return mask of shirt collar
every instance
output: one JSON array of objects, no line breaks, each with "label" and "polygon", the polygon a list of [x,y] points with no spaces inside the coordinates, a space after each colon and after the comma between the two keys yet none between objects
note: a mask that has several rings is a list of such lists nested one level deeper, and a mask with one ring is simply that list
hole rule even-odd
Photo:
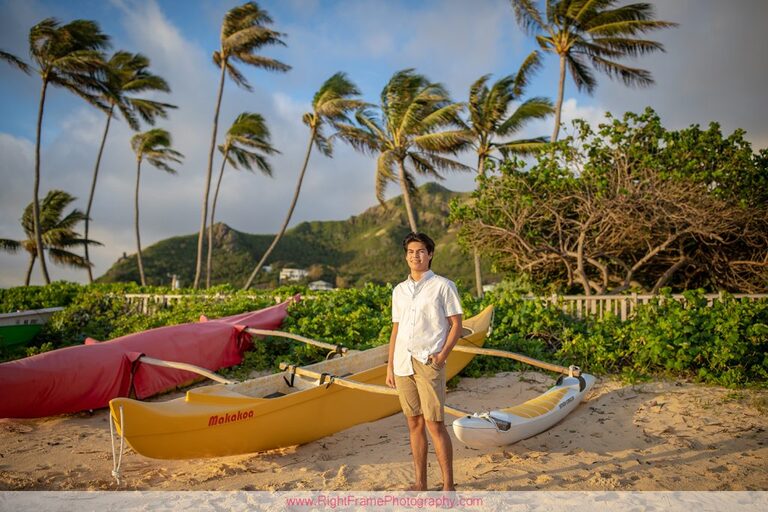
[{"label": "shirt collar", "polygon": [[436,274],[430,269],[424,273],[419,281],[414,281],[411,275],[409,273],[407,280],[411,286],[420,287],[424,283],[430,279]]}]

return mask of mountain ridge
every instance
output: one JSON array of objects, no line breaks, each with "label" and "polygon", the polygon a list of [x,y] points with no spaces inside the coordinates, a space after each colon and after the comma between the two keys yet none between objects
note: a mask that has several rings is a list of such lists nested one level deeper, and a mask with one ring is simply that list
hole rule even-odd
[{"label": "mountain ridge", "polygon": [[[407,274],[400,244],[403,238],[410,232],[401,195],[344,220],[302,222],[287,231],[273,252],[267,264],[272,266],[272,272],[262,272],[253,286],[269,287],[278,285],[279,269],[288,267],[309,269],[309,280],[323,279],[338,287],[361,286],[368,282],[381,284],[401,282]],[[413,199],[420,230],[430,235],[437,242],[433,267],[436,272],[457,281],[471,284],[474,274],[471,256],[462,251],[456,239],[457,229],[448,224],[450,201],[455,198],[467,199],[470,193],[454,192],[436,183],[428,183],[421,186]],[[274,234],[251,234],[236,230],[223,223],[214,224],[214,240],[212,285],[227,283],[242,287],[258,261],[274,238]],[[143,262],[148,285],[168,285],[175,274],[183,286],[189,285],[194,277],[197,233],[167,238],[143,249]],[[119,258],[100,278],[98,282],[138,281],[136,258],[134,254]]]}]

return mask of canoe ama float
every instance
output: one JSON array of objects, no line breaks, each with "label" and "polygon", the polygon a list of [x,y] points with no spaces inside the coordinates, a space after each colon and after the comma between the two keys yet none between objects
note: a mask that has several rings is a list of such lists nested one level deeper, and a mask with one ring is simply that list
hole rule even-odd
[{"label": "canoe ama float", "polygon": [[489,448],[508,445],[536,435],[552,427],[563,419],[576,408],[595,383],[594,376],[582,373],[578,377],[564,376],[559,379],[557,384],[541,395],[519,405],[499,410],[462,416],[455,420],[452,425],[456,437],[468,446],[475,448]]}]

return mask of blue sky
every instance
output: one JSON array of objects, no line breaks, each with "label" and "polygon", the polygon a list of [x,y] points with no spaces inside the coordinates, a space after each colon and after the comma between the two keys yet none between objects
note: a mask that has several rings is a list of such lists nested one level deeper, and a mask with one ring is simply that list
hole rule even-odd
[{"label": "blue sky", "polygon": [[[515,71],[534,43],[518,28],[507,0],[286,0],[258,2],[275,20],[273,28],[286,34],[287,46],[267,49],[262,53],[290,64],[294,68],[286,74],[243,68],[255,91],[249,93],[227,83],[220,122],[223,131],[242,110],[263,113],[273,133],[273,143],[283,153],[272,160],[275,178],[228,171],[217,219],[248,233],[272,233],[278,228],[291,197],[307,141],[307,129],[300,121],[319,85],[336,71],[346,71],[369,101],[376,102],[381,89],[394,72],[410,67],[447,86],[456,100],[465,100],[469,85],[484,73],[498,77]],[[30,26],[50,15],[65,22],[77,18],[95,19],[112,38],[113,48],[141,52],[151,58],[153,71],[169,80],[173,94],[156,96],[180,107],[158,125],[173,133],[176,148],[187,156],[176,177],[147,168],[142,174],[142,241],[145,247],[170,236],[193,233],[199,228],[200,205],[218,74],[209,57],[217,47],[221,20],[227,10],[240,2],[207,0],[84,0],[44,1],[0,0],[0,48],[27,59],[26,40]],[[718,120],[727,132],[744,127],[755,148],[768,147],[768,108],[762,90],[768,81],[768,50],[762,25],[768,17],[768,1],[675,0],[656,3],[658,18],[680,23],[681,27],[652,36],[666,45],[667,53],[648,56],[633,63],[652,71],[657,83],[650,89],[630,89],[601,75],[595,97],[579,95],[571,82],[566,85],[564,121],[580,117],[597,124],[607,110],[617,114],[653,106],[671,129]],[[31,199],[34,133],[40,82],[0,63],[0,178],[0,238],[22,238],[19,216]],[[42,198],[49,189],[62,188],[79,198],[74,206],[83,209],[105,116],[68,93],[55,89],[47,100],[42,147]],[[92,236],[106,245],[94,250],[95,274],[101,275],[123,252],[136,252],[132,226],[132,199],[135,167],[128,143],[131,133],[124,123],[116,123],[110,132],[93,211]],[[332,160],[314,153],[292,225],[305,220],[345,219],[375,204],[373,176],[374,160],[339,145]],[[557,66],[552,55],[544,55],[544,66],[528,88],[527,96],[556,96]],[[20,285],[27,260],[25,254],[0,254],[0,286]],[[471,190],[472,175],[452,175],[443,184],[455,190]],[[86,273],[50,266],[53,279],[83,280]],[[551,120],[531,124],[521,135],[550,135]]]}]

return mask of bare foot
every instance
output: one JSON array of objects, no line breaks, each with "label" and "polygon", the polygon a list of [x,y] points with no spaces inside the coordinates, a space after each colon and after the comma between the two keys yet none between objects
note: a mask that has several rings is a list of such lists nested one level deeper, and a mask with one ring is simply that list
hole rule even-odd
[{"label": "bare foot", "polygon": [[419,492],[426,491],[427,489],[426,485],[424,485],[420,486],[420,485],[415,484],[405,489],[407,490],[405,491],[412,492]]}]

